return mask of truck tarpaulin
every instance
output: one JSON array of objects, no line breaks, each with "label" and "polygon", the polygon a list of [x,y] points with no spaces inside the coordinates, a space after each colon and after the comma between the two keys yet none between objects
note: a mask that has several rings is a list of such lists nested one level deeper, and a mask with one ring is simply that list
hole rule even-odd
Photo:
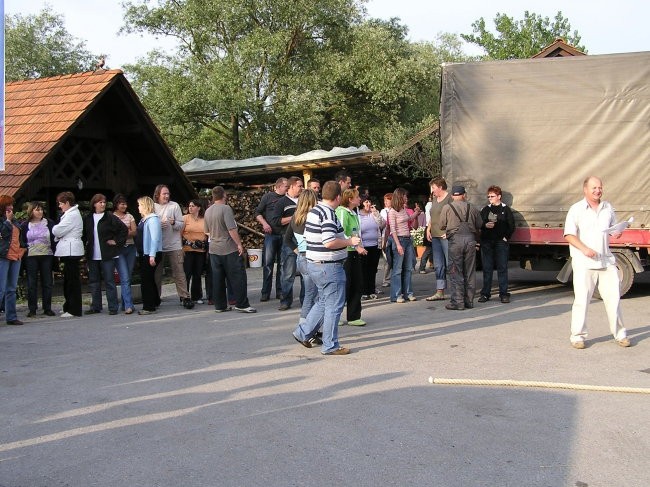
[{"label": "truck tarpaulin", "polygon": [[442,73],[441,126],[443,176],[450,182],[464,184],[472,202],[484,206],[487,188],[494,183],[504,191],[504,201],[515,209],[519,227],[557,228],[563,224],[569,206],[583,197],[582,181],[591,174],[603,179],[604,197],[615,207],[619,221],[634,216],[634,229],[649,229],[650,222],[650,52],[621,54],[453,64],[444,64]]}]

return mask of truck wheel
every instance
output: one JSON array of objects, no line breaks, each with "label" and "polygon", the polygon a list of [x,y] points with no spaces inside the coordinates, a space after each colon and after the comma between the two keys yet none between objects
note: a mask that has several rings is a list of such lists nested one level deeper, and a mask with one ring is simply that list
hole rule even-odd
[{"label": "truck wheel", "polygon": [[[624,296],[630,289],[633,283],[635,274],[633,266],[623,254],[617,252],[613,252],[616,261],[615,264],[618,270],[620,285],[620,297]],[[594,297],[597,299],[602,299],[597,288],[594,291]]]}]

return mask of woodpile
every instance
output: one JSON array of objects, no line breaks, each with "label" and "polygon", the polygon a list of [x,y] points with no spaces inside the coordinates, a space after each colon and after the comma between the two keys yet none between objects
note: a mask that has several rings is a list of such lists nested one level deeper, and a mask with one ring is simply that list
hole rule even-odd
[{"label": "woodpile", "polygon": [[239,234],[244,248],[247,249],[255,248],[259,249],[263,248],[263,231],[261,226],[255,219],[255,209],[259,203],[262,197],[270,188],[268,189],[257,189],[249,191],[242,191],[228,190],[228,203],[233,209],[236,220],[239,226]]}]

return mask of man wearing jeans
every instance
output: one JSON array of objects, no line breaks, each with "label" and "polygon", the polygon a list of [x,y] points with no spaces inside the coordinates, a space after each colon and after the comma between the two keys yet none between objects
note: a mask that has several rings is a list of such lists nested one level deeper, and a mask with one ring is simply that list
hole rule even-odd
[{"label": "man wearing jeans", "polygon": [[[282,177],[277,179],[273,191],[264,194],[260,202],[255,211],[255,218],[262,225],[265,236],[264,239],[264,246],[262,258],[263,270],[263,281],[260,301],[264,302],[269,300],[273,282],[273,267],[280,257],[282,242],[282,230],[279,224],[273,224],[273,216],[276,210],[276,205],[285,194],[288,188],[288,180]],[[279,300],[281,293],[280,270],[278,262],[278,267],[276,270],[276,296]]]},{"label": "man wearing jeans", "polygon": [[515,229],[515,223],[512,210],[501,201],[502,193],[500,186],[490,186],[487,191],[489,204],[481,210],[482,225],[481,230],[481,255],[483,271],[483,285],[478,302],[487,302],[491,296],[491,292],[493,273],[495,266],[497,271],[500,302],[505,303],[510,303],[510,294],[508,290],[508,273],[509,241]]},{"label": "man wearing jeans", "polygon": [[[570,251],[573,274],[574,301],[572,309],[570,342],[575,349],[584,349],[587,335],[586,320],[587,306],[597,285],[604,304],[611,332],[617,344],[623,347],[631,346],[622,321],[620,309],[620,300],[619,279],[614,256],[610,250],[608,229],[617,222],[614,210],[609,202],[601,200],[603,191],[602,182],[599,178],[592,176],[583,181],[584,198],[569,209],[565,223],[564,237],[570,245]],[[615,238],[621,237],[621,232],[610,233]]]},{"label": "man wearing jeans", "polygon": [[317,300],[308,315],[305,322],[298,324],[293,333],[294,338],[308,349],[312,347],[312,340],[322,323],[323,332],[321,353],[325,355],[346,355],[350,353],[349,349],[340,346],[338,340],[338,322],[345,303],[345,276],[344,263],[347,256],[347,247],[360,244],[360,237],[345,238],[342,227],[336,216],[335,211],[340,202],[341,188],[337,182],[328,180],[323,187],[322,194],[323,200],[310,211],[307,217],[304,235],[307,242],[307,269],[318,290]]},{"label": "man wearing jeans", "polygon": [[232,287],[232,291],[236,301],[234,310],[245,313],[255,313],[256,309],[250,306],[247,294],[247,276],[242,257],[244,250],[238,232],[237,226],[232,208],[226,204],[226,194],[224,188],[218,185],[212,189],[213,204],[205,213],[204,220],[205,230],[209,237],[209,255],[212,271],[215,312],[231,311],[226,294],[226,278]]},{"label": "man wearing jeans", "polygon": [[[291,308],[293,300],[293,289],[296,271],[296,261],[297,255],[289,245],[283,243],[281,249],[281,264],[280,268],[281,282],[281,294],[279,310],[284,311]],[[289,187],[285,195],[277,202],[273,222],[276,226],[278,222],[282,229],[282,237],[284,241],[284,235],[291,219],[296,210],[297,201],[300,194],[303,190],[304,186],[301,178],[295,176],[288,179],[288,183]],[[300,295],[304,295],[303,290]]]}]

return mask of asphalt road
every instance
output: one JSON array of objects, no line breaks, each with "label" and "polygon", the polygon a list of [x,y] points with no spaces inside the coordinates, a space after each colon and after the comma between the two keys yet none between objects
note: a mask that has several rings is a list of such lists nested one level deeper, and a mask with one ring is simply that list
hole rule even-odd
[{"label": "asphalt road", "polygon": [[[590,338],[586,350],[571,349],[568,336],[572,293],[546,273],[511,272],[512,302],[506,305],[492,301],[462,312],[444,310],[444,302],[389,303],[386,295],[364,305],[365,328],[340,327],[341,343],[354,352],[344,357],[323,357],[317,349],[304,349],[290,337],[299,310],[277,311],[278,301],[259,303],[260,269],[250,269],[249,296],[258,314],[215,313],[208,304],[184,311],[168,286],[160,314],[149,316],[100,314],[72,320],[43,317],[27,320],[25,327],[0,326],[0,487],[118,486],[375,486],[649,486],[650,477],[650,395],[549,388],[431,385],[427,378],[509,379],[620,387],[650,388],[650,280],[644,277],[623,302],[624,317],[633,346],[625,350],[609,337],[602,302],[593,301],[589,311]],[[413,274],[416,293],[421,299],[431,293],[435,276]]]}]

